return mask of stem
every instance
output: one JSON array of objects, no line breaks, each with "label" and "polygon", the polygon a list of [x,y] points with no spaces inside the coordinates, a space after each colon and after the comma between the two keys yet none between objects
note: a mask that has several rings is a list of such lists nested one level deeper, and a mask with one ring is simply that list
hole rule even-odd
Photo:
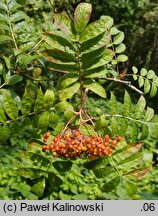
[{"label": "stem", "polygon": [[27,54],[30,55],[33,51],[44,39],[43,38],[38,42],[37,42],[30,52]]}]

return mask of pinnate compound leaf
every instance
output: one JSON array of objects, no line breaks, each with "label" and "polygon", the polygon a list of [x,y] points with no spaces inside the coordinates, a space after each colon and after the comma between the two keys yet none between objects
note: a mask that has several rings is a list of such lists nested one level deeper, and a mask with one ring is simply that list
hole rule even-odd
[{"label": "pinnate compound leaf", "polygon": [[103,185],[102,190],[105,192],[109,192],[116,188],[119,184],[120,182],[120,177],[117,177],[113,179],[112,180],[107,182]]},{"label": "pinnate compound leaf", "polygon": [[25,89],[25,91],[23,95],[21,103],[22,107],[21,106],[22,115],[26,115],[30,113],[31,107],[31,102],[30,97],[27,91],[27,89]]},{"label": "pinnate compound leaf", "polygon": [[69,74],[66,74],[62,76],[59,80],[59,87],[60,89],[64,89],[66,87],[70,85],[78,80],[78,75],[76,74],[71,74],[73,73]]},{"label": "pinnate compound leaf", "polygon": [[70,161],[57,161],[53,162],[53,164],[54,168],[61,172],[66,172],[70,170],[72,166],[72,162]]},{"label": "pinnate compound leaf", "polygon": [[33,193],[39,197],[39,198],[42,197],[43,193],[44,195],[45,185],[45,178],[42,178],[40,179],[32,186],[31,191]]},{"label": "pinnate compound leaf", "polygon": [[44,107],[47,111],[48,110],[52,107],[54,100],[55,95],[54,97],[54,91],[50,89],[47,89],[46,93],[45,91],[44,100]]},{"label": "pinnate compound leaf", "polygon": [[74,25],[77,32],[80,33],[82,32],[88,23],[89,21],[92,10],[92,5],[87,3],[81,3],[76,7],[74,15]]},{"label": "pinnate compound leaf", "polygon": [[78,91],[80,87],[80,83],[76,82],[74,83],[70,86],[69,86],[63,90],[59,93],[60,100],[65,100],[72,97],[77,91],[78,93]]},{"label": "pinnate compound leaf", "polygon": [[41,88],[38,89],[37,97],[35,101],[34,111],[37,112],[41,111],[43,109],[44,105],[43,103],[44,99],[44,95]]},{"label": "pinnate compound leaf", "polygon": [[105,90],[98,82],[94,82],[90,80],[85,80],[83,83],[83,85],[84,87],[89,89],[93,92],[100,96],[101,97],[106,98],[106,94]]},{"label": "pinnate compound leaf", "polygon": [[4,126],[0,126],[0,144],[2,144],[6,143],[7,140],[9,135],[9,129],[7,125],[2,125]]},{"label": "pinnate compound leaf", "polygon": [[80,38],[80,42],[82,43],[86,41],[96,37],[103,33],[107,30],[110,29],[110,28],[113,24],[113,19],[109,16],[102,16],[99,20],[95,21],[88,25],[82,33],[81,32]]},{"label": "pinnate compound leaf", "polygon": [[18,116],[18,109],[14,102],[13,98],[8,93],[4,92],[3,95],[3,107],[5,111],[9,117],[10,119],[15,120]]},{"label": "pinnate compound leaf", "polygon": [[142,115],[142,113],[144,110],[146,106],[146,101],[144,97],[142,95],[139,99],[137,105],[136,103],[134,118],[137,119]]}]

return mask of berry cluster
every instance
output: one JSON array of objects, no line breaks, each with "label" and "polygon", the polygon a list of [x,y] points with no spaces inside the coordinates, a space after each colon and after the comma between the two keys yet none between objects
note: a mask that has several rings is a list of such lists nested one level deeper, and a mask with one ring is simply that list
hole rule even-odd
[{"label": "berry cluster", "polygon": [[[82,134],[77,130],[71,130],[71,133],[62,135],[62,137],[60,133],[59,135],[54,137],[49,145],[45,145],[42,147],[42,151],[44,152],[48,150],[52,152],[53,157],[69,158],[74,159],[78,158],[82,158],[83,156],[87,157],[91,159],[94,159],[98,157],[105,156],[109,155],[112,151],[117,145],[118,143],[122,138],[121,136],[117,137],[114,139],[110,138],[109,135],[105,135],[102,139],[100,136],[93,134],[89,137]],[[48,137],[49,139],[50,133],[48,132],[43,135],[43,141],[47,143]]]}]

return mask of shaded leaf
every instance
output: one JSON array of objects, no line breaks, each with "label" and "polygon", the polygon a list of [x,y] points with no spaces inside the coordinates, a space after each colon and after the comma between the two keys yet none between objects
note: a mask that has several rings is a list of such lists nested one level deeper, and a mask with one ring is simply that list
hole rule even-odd
[{"label": "shaded leaf", "polygon": [[95,169],[93,171],[96,177],[99,178],[104,178],[108,176],[112,173],[116,172],[115,168],[110,166],[111,167],[106,167]]},{"label": "shaded leaf", "polygon": [[55,109],[60,112],[62,112],[66,110],[67,109],[69,109],[70,105],[71,107],[70,103],[69,103],[65,100],[64,100],[56,104],[55,105]]},{"label": "shaded leaf", "polygon": [[30,63],[34,60],[38,58],[40,56],[38,55],[33,55],[33,56],[21,54],[18,56],[18,62],[20,66],[20,67],[24,68]]},{"label": "shaded leaf", "polygon": [[53,164],[54,168],[61,172],[66,172],[70,170],[72,166],[72,162],[70,161],[57,161],[53,162]]},{"label": "shaded leaf", "polygon": [[149,131],[148,126],[144,124],[143,123],[141,130],[141,135],[140,140],[144,140],[148,137]]},{"label": "shaded leaf", "polygon": [[1,106],[0,108],[0,122],[4,123],[7,119],[3,108]]},{"label": "shaded leaf", "polygon": [[31,191],[33,193],[39,197],[39,198],[42,197],[43,193],[44,195],[45,185],[45,178],[42,178],[39,180],[32,186]]},{"label": "shaded leaf", "polygon": [[110,113],[112,114],[116,114],[117,112],[117,101],[115,96],[111,91],[110,104]]},{"label": "shaded leaf", "polygon": [[23,77],[20,75],[15,75],[17,74],[10,76],[6,81],[8,86],[9,85],[13,85],[21,81],[22,81]]},{"label": "shaded leaf", "polygon": [[32,179],[37,179],[42,176],[45,176],[46,175],[45,171],[38,168],[26,167],[22,167],[24,168],[19,168],[17,171],[19,175],[25,178]]},{"label": "shaded leaf", "polygon": [[102,190],[105,192],[109,192],[116,188],[119,184],[120,182],[120,177],[117,177],[111,180],[112,181],[107,182],[103,185]]},{"label": "shaded leaf", "polygon": [[0,43],[2,43],[9,40],[12,40],[12,38],[6,35],[0,35]]},{"label": "shaded leaf", "polygon": [[9,129],[7,125],[3,125],[5,126],[0,126],[0,144],[2,144],[6,143],[7,140],[9,135]]},{"label": "shaded leaf", "polygon": [[92,161],[85,162],[84,165],[87,169],[94,170],[94,169],[106,167],[107,164],[109,164],[109,158],[107,157],[100,157],[102,158],[98,158]]},{"label": "shaded leaf", "polygon": [[89,21],[92,10],[92,5],[87,3],[81,3],[76,7],[74,15],[74,25],[77,32],[79,33],[83,31]]},{"label": "shaded leaf", "polygon": [[49,172],[48,175],[48,184],[51,190],[52,188],[53,190],[60,187],[60,185],[64,182],[60,179],[62,178],[60,178],[56,175],[53,173]]}]

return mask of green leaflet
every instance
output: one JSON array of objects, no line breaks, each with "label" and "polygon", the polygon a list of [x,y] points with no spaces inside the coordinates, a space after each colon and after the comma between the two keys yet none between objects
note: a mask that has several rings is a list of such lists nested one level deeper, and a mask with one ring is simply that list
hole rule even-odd
[{"label": "green leaflet", "polygon": [[143,157],[142,153],[139,153],[139,152],[123,160],[117,164],[117,166],[119,169],[123,169],[125,164],[126,166],[125,167],[129,166],[127,167],[133,167],[137,164],[134,163],[135,160],[136,163],[140,163],[140,160],[142,160],[142,155]]},{"label": "green leaflet", "polygon": [[138,79],[139,88],[141,88],[144,84],[144,79],[141,75]]},{"label": "green leaflet", "polygon": [[146,106],[146,101],[144,97],[142,96],[140,96],[140,97],[137,104],[136,104],[134,117],[135,119],[139,119],[143,112]]},{"label": "green leaflet", "polygon": [[83,32],[82,32],[80,36],[80,40],[78,40],[82,43],[86,41],[96,37],[103,33],[107,30],[110,29],[110,28],[113,24],[113,19],[109,16],[102,16],[99,20],[95,21],[87,26]]},{"label": "green leaflet", "polygon": [[124,186],[126,190],[128,195],[131,196],[135,194],[136,194],[137,190],[136,186],[134,186],[136,185],[129,181],[124,181]]},{"label": "green leaflet", "polygon": [[147,73],[147,79],[153,79],[155,76],[155,72],[153,70],[149,70]]},{"label": "green leaflet", "polygon": [[72,166],[72,162],[70,161],[57,161],[53,162],[53,164],[54,168],[61,172],[66,172],[70,170]]},{"label": "green leaflet", "polygon": [[30,180],[36,179],[40,178],[39,177],[47,175],[45,171],[41,169],[37,168],[27,167],[22,167],[17,170],[17,171],[19,175],[25,178],[32,179]]},{"label": "green leaflet", "polygon": [[24,54],[26,55],[23,54],[21,54],[19,55],[17,61],[18,59],[19,65],[23,68],[24,68],[30,63],[34,60],[40,57],[38,56],[40,55],[34,55],[32,56]]},{"label": "green leaflet", "polygon": [[10,119],[15,120],[18,116],[18,109],[14,102],[14,101],[10,95],[8,93],[4,92],[3,93],[3,107],[5,111],[6,112]]},{"label": "green leaflet", "polygon": [[112,114],[112,115],[117,113],[117,101],[115,96],[111,91],[110,104],[110,114]]},{"label": "green leaflet", "polygon": [[56,104],[55,103],[55,108],[58,112],[62,112],[70,108],[71,106],[72,105],[65,100],[64,100],[60,102]]},{"label": "green leaflet", "polygon": [[138,69],[134,66],[132,68],[134,74],[137,74],[138,73]]},{"label": "green leaflet", "polygon": [[154,97],[157,93],[157,87],[154,83],[154,81],[151,86],[150,97]]},{"label": "green leaflet", "polygon": [[101,97],[106,98],[106,94],[105,90],[99,83],[95,82],[94,82],[91,80],[85,80],[83,83],[83,85],[84,87],[89,89],[93,92],[100,96]]},{"label": "green leaflet", "polygon": [[65,35],[58,31],[55,31],[52,33],[53,32],[49,33],[45,33],[43,34],[50,38],[51,40],[51,38],[59,43],[60,45],[69,47],[70,49],[75,50],[75,48],[71,41],[72,40],[70,40],[66,37],[65,36]]},{"label": "green leaflet", "polygon": [[48,127],[49,123],[49,114],[46,110],[45,112],[41,112],[43,113],[39,116],[38,123],[38,125],[37,125],[39,129],[44,130],[42,131],[46,131]]},{"label": "green leaflet", "polygon": [[92,10],[92,5],[87,3],[81,3],[76,7],[74,15],[74,25],[77,32],[80,33],[82,32],[88,23],[89,21]]},{"label": "green leaflet", "polygon": [[144,121],[148,121],[152,120],[152,119],[154,116],[154,110],[152,108],[148,107],[147,108],[144,118]]},{"label": "green leaflet", "polygon": [[124,39],[124,32],[120,31],[119,32],[116,36],[113,36],[113,44],[116,45],[121,44],[121,43]]},{"label": "green leaflet", "polygon": [[148,79],[145,79],[144,86],[144,94],[147,94],[150,90],[150,83]]},{"label": "green leaflet", "polygon": [[60,100],[65,100],[72,97],[77,91],[78,93],[78,91],[80,87],[80,83],[76,82],[74,83],[70,86],[66,88],[59,93]]},{"label": "green leaflet", "polygon": [[102,66],[98,67],[88,70],[83,71],[83,77],[88,78],[94,78],[104,76],[106,76],[108,72],[105,68],[105,66]]},{"label": "green leaflet", "polygon": [[12,13],[23,6],[19,5],[21,4],[19,4],[14,0],[10,1],[9,1],[8,5],[9,9]]},{"label": "green leaflet", "polygon": [[7,79],[6,81],[7,85],[13,85],[21,81],[22,81],[23,77],[19,75],[15,74],[16,75],[13,75],[8,78]]},{"label": "green leaflet", "polygon": [[68,37],[72,39],[73,40],[75,39],[74,34],[72,32],[72,23],[70,19],[66,13],[58,13],[53,15],[54,22],[53,24],[56,29],[60,29],[67,37],[65,38],[69,38]]},{"label": "green leaflet", "polygon": [[119,45],[115,47],[115,50],[117,54],[124,52],[126,48],[125,44],[122,43],[120,44]]},{"label": "green leaflet", "polygon": [[21,105],[23,106],[21,107],[22,115],[26,115],[30,113],[31,108],[31,104],[30,97],[28,93],[26,87],[25,90],[23,97],[22,98]]},{"label": "green leaflet", "polygon": [[103,186],[102,189],[104,192],[109,192],[116,188],[119,184],[120,182],[120,177],[116,177],[110,181],[106,182]]},{"label": "green leaflet", "polygon": [[51,189],[53,188],[53,189],[61,187],[59,186],[64,182],[60,179],[62,178],[60,178],[56,175],[53,173],[49,172],[48,175],[48,184]]},{"label": "green leaflet", "polygon": [[127,56],[122,54],[123,55],[118,55],[116,59],[118,63],[119,62],[124,62],[128,60],[128,57]]},{"label": "green leaflet", "polygon": [[77,74],[66,74],[62,76],[59,80],[59,88],[62,89],[63,89],[68,86],[77,81],[79,77],[78,76]]},{"label": "green leaflet", "polygon": [[47,89],[46,93],[45,91],[44,100],[44,106],[45,110],[49,110],[53,105],[54,99],[54,94],[53,90],[49,89]]},{"label": "green leaflet", "polygon": [[118,135],[118,125],[119,127],[118,122],[119,124],[117,117],[116,119],[113,115],[110,121],[110,126],[112,133],[112,134],[116,136],[117,133]]},{"label": "green leaflet", "polygon": [[12,40],[12,38],[6,35],[0,35],[0,43],[3,43],[5,41]]},{"label": "green leaflet", "polygon": [[0,9],[7,11],[8,7],[7,6],[4,2],[0,2]]},{"label": "green leaflet", "polygon": [[121,134],[121,136],[125,135],[126,132],[128,128],[128,124],[126,119],[122,118],[120,118],[119,122],[120,128],[119,126],[120,129],[117,134],[120,136]]},{"label": "green leaflet", "polygon": [[44,102],[44,95],[40,87],[38,90],[36,101],[35,99],[34,111],[37,112],[41,111],[44,107],[43,100]]},{"label": "green leaflet", "polygon": [[111,167],[106,167],[95,169],[93,171],[96,177],[99,178],[104,178],[108,176],[112,173],[116,172],[116,169],[114,167],[110,166]]},{"label": "green leaflet", "polygon": [[131,99],[129,94],[126,90],[125,92],[124,99],[124,116],[129,116],[130,115],[131,103]]},{"label": "green leaflet", "polygon": [[0,122],[5,123],[5,122],[7,119],[3,108],[1,106],[0,109]]},{"label": "green leaflet", "polygon": [[70,64],[71,63],[66,64],[65,62],[65,64],[61,62],[62,63],[57,62],[59,63],[50,62],[47,64],[49,69],[52,70],[56,71],[57,73],[58,71],[63,73],[76,72],[78,69],[76,63]]},{"label": "green leaflet", "polygon": [[84,163],[84,166],[88,169],[92,170],[100,168],[106,167],[107,164],[109,164],[109,158],[107,157],[102,157],[97,159],[96,159],[92,161],[87,161],[89,162]]},{"label": "green leaflet", "polygon": [[144,140],[148,137],[149,131],[148,126],[144,124],[143,123],[141,130],[141,135],[140,140]]},{"label": "green leaflet", "polygon": [[135,142],[137,140],[139,132],[139,128],[137,123],[135,122],[133,122],[132,125],[132,133],[131,138],[132,136],[132,141]]},{"label": "green leaflet", "polygon": [[52,111],[49,115],[49,127],[53,128],[57,126],[58,120],[58,116],[53,112]]},{"label": "green leaflet", "polygon": [[70,62],[75,62],[76,60],[75,55],[71,53],[62,51],[63,50],[55,49],[48,49],[44,50],[40,52],[48,61],[56,63],[61,63],[57,61],[59,61],[67,63]]},{"label": "green leaflet", "polygon": [[14,13],[10,16],[10,18],[11,22],[15,23],[15,22],[27,19],[29,17],[26,15],[27,14],[22,11],[18,11]]},{"label": "green leaflet", "polygon": [[142,76],[146,76],[147,74],[147,70],[144,68],[142,68],[140,72],[141,77]]},{"label": "green leaflet", "polygon": [[5,126],[0,126],[0,144],[4,144],[7,140],[9,135],[9,129],[7,125],[3,125]]},{"label": "green leaflet", "polygon": [[44,195],[45,185],[45,178],[42,178],[40,179],[32,186],[31,191],[33,193],[39,197],[39,198],[42,197],[43,193]]}]

